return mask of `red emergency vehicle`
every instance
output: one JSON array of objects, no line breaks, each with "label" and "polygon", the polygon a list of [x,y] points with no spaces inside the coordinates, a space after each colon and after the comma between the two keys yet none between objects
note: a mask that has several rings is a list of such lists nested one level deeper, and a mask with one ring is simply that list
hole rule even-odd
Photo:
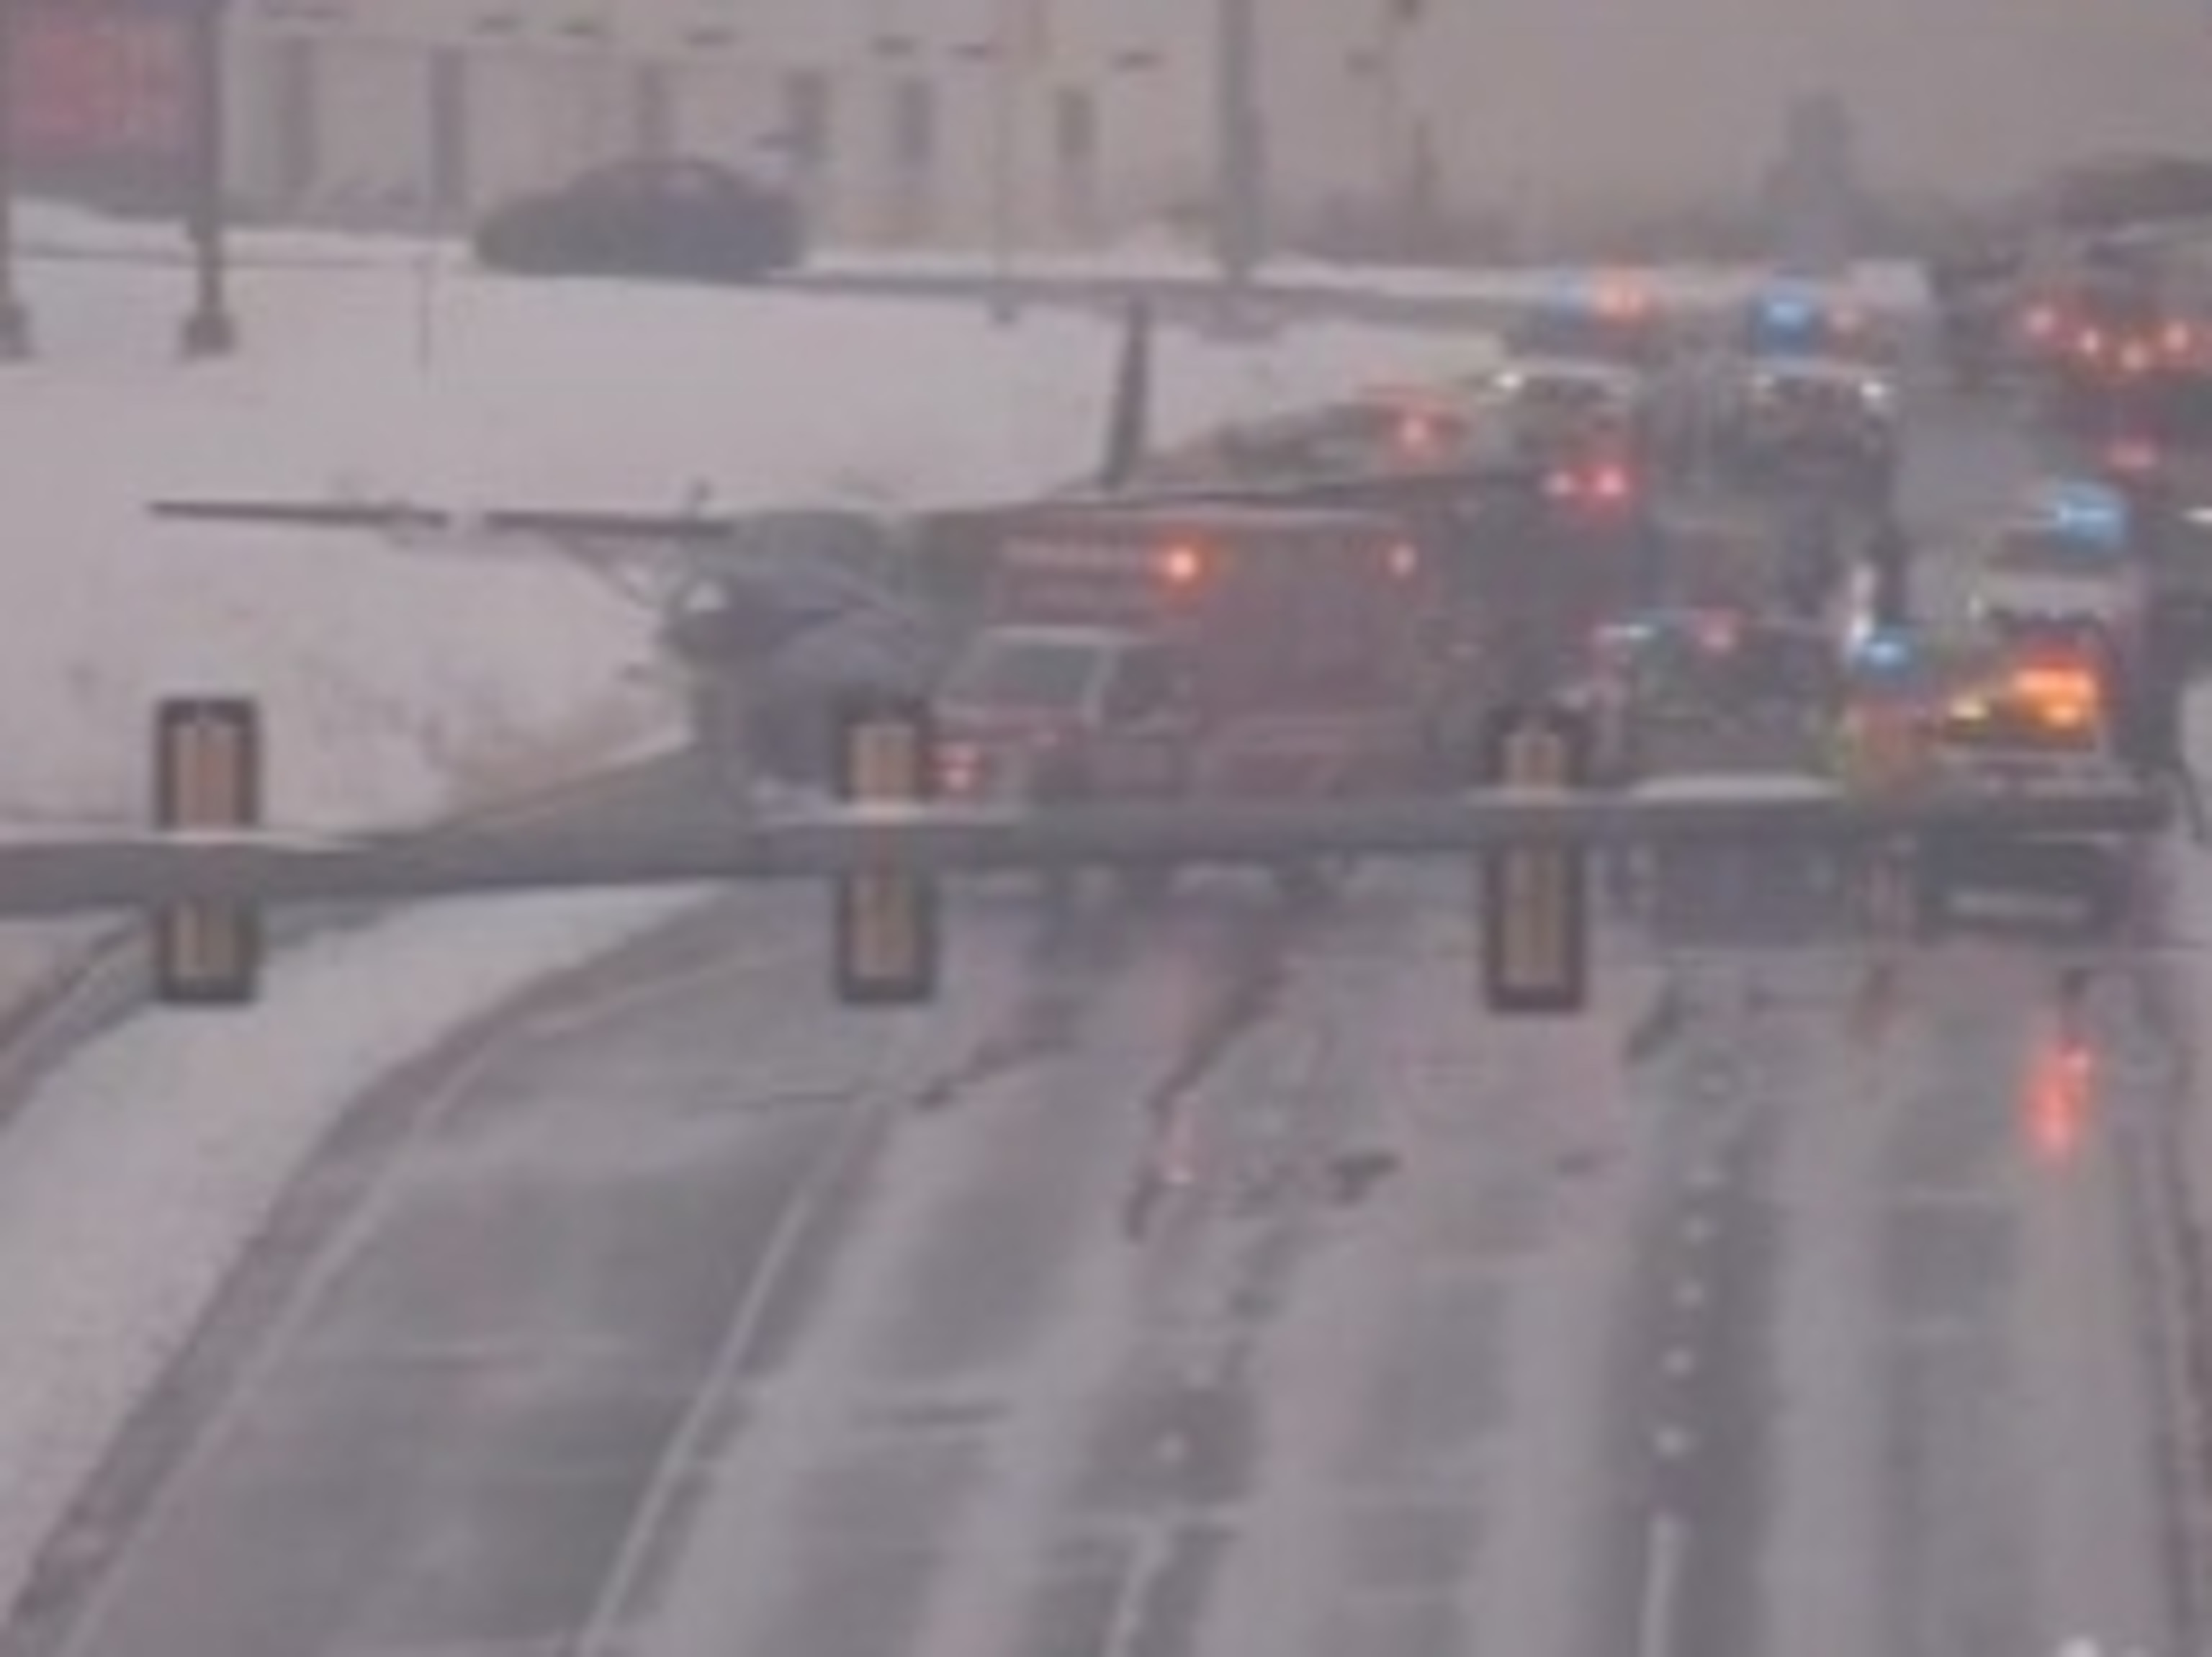
[{"label": "red emergency vehicle", "polygon": [[1446,721],[1468,712],[1462,685],[1468,650],[1454,624],[1449,584],[1392,515],[1358,510],[1226,505],[1046,506],[1009,518],[997,544],[985,619],[939,687],[944,792],[950,795],[1042,801],[1176,798],[1326,798],[1420,787]]}]

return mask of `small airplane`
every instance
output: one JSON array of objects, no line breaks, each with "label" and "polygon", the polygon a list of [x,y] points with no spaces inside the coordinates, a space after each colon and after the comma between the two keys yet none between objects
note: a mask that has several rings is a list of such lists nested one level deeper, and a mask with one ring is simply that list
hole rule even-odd
[{"label": "small airplane", "polygon": [[170,497],[149,503],[150,515],[166,522],[376,534],[397,548],[459,556],[560,557],[587,571],[653,618],[661,647],[693,673],[744,671],[751,682],[825,700],[848,690],[920,692],[933,683],[954,643],[958,618],[946,612],[963,559],[986,554],[1011,524],[1044,509],[1062,522],[1070,512],[1238,503],[1283,507],[1376,507],[1414,515],[1497,496],[1502,484],[1536,499],[1541,478],[1515,465],[1366,467],[1316,472],[1310,444],[1242,444],[1217,477],[1158,463],[1152,447],[1154,326],[1149,302],[1138,297],[1126,308],[1097,463],[1088,477],[1026,499],[909,511],[836,504],[724,510],[700,487],[672,510],[502,506],[480,509],[440,509],[399,498]]}]

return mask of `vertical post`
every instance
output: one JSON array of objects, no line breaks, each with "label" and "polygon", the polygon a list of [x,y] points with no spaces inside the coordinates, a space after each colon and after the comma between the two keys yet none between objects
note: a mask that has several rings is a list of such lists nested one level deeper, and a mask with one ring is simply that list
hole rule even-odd
[{"label": "vertical post", "polygon": [[1400,135],[1402,126],[1401,52],[1403,29],[1395,6],[1385,10],[1376,52],[1376,192],[1378,226],[1385,258],[1401,254],[1403,224]]},{"label": "vertical post", "polygon": [[29,316],[16,288],[14,213],[17,116],[15,103],[18,14],[19,0],[0,0],[0,359],[20,360],[30,355],[32,345]]},{"label": "vertical post", "polygon": [[999,27],[992,41],[988,67],[990,75],[989,234],[990,238],[994,316],[1001,322],[1011,321],[1018,311],[1012,280],[1016,187],[1015,160],[1018,87],[1017,44],[1012,20],[1003,8]]},{"label": "vertical post", "polygon": [[1249,287],[1262,252],[1264,209],[1258,60],[1259,43],[1254,0],[1217,0],[1215,245],[1218,265],[1235,305]]},{"label": "vertical post", "polygon": [[189,233],[194,253],[195,300],[183,326],[180,345],[186,358],[226,356],[237,350],[237,330],[228,306],[227,285],[225,130],[228,118],[224,0],[192,0],[189,11],[191,78],[194,106],[190,124],[187,191]]}]

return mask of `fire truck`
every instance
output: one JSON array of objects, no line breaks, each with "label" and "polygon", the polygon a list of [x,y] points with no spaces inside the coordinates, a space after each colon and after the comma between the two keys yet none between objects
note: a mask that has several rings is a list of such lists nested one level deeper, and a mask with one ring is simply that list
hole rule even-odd
[{"label": "fire truck", "polygon": [[[1040,504],[1000,526],[982,621],[939,686],[941,791],[949,797],[1004,801],[1046,808],[1056,803],[1188,799],[1323,799],[1418,791],[1442,781],[1479,716],[1479,655],[1445,563],[1388,512],[1237,504]],[[1285,869],[1285,886],[1309,885],[1316,871]]]}]

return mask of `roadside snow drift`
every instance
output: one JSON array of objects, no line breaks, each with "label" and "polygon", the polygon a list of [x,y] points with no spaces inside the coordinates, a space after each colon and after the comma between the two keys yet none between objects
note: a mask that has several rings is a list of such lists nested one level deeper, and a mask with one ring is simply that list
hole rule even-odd
[{"label": "roadside snow drift", "polygon": [[613,948],[699,898],[690,892],[488,900],[416,912],[362,934],[310,943],[291,955],[252,1017],[154,1014],[96,1043],[63,1066],[9,1127],[0,1161],[0,1325],[9,1331],[9,1356],[0,1375],[0,1617],[18,1599],[34,1558],[132,1410],[175,1356],[302,1162],[345,1108],[380,1076],[533,981]]}]

